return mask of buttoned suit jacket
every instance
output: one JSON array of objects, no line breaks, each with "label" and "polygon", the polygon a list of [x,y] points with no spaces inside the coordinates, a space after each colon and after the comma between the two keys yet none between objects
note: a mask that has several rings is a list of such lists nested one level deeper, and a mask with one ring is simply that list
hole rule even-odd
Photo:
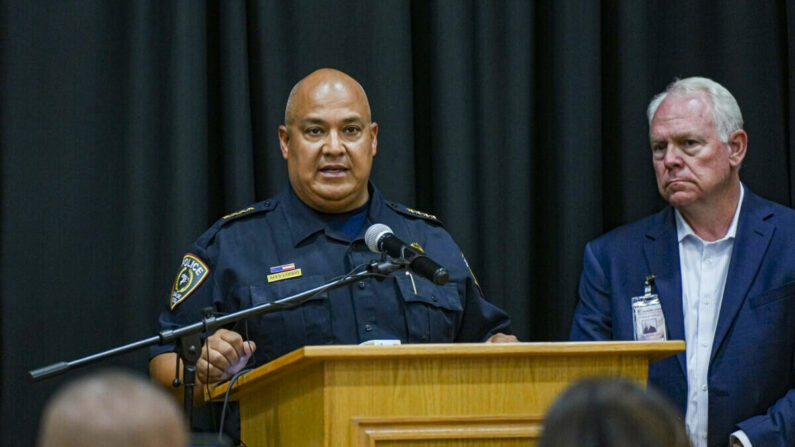
[{"label": "buttoned suit jacket", "polygon": [[[731,432],[742,428],[755,447],[795,446],[795,283],[795,211],[758,197],[746,187],[712,348],[708,376],[708,446],[726,446]],[[575,311],[570,337],[574,341],[597,340],[634,340],[631,297],[643,294],[644,278],[649,274],[656,274],[655,287],[660,298],[669,340],[685,340],[680,262],[674,210],[669,206],[656,214],[616,229],[587,244],[579,290],[580,300]],[[653,363],[649,366],[649,385],[667,394],[684,414],[688,393],[685,352]]]}]

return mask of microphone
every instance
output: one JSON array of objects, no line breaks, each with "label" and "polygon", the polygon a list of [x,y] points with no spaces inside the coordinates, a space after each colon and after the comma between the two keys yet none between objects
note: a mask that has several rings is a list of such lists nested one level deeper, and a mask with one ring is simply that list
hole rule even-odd
[{"label": "microphone", "polygon": [[397,238],[388,226],[379,222],[370,226],[367,230],[365,236],[365,241],[368,248],[375,253],[386,253],[391,257],[397,259],[401,258],[405,259],[408,263],[410,270],[438,285],[442,285],[448,282],[449,278],[448,271],[420,251],[409,245]]}]

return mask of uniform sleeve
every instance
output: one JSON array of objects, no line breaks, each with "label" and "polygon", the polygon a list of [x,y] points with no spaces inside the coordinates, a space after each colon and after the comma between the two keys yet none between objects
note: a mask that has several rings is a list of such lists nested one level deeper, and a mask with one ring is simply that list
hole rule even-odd
[{"label": "uniform sleeve", "polygon": [[485,341],[493,335],[500,332],[511,334],[510,318],[505,312],[487,300],[476,280],[463,253],[450,234],[438,224],[425,225],[421,228],[425,238],[427,253],[430,257],[446,268],[450,275],[450,282],[455,284],[461,305],[460,318],[454,337],[451,341],[458,342],[480,342]]},{"label": "uniform sleeve", "polygon": [[570,337],[571,341],[585,341],[608,340],[612,339],[612,321],[610,287],[605,271],[594,251],[594,242],[586,244],[583,265],[583,271],[581,275],[579,287],[579,301],[574,314]]},{"label": "uniform sleeve", "polygon": [[[215,284],[213,272],[203,250],[195,244],[189,252],[184,255],[177,270],[176,276],[164,304],[158,319],[160,331],[174,329],[201,320],[203,313],[203,309],[214,306],[213,291]],[[153,346],[150,350],[150,359],[160,354],[174,351],[174,344]]]},{"label": "uniform sleeve", "polygon": [[455,338],[455,342],[483,342],[498,332],[511,334],[511,324],[509,316],[500,308],[488,301],[468,263],[462,251],[452,239],[450,235],[445,232],[447,248],[444,261],[450,273],[451,281],[455,281],[461,298],[463,310],[459,329]]},{"label": "uniform sleeve", "polygon": [[456,342],[480,342],[485,341],[493,335],[500,332],[510,334],[511,330],[509,317],[505,312],[486,300],[481,291],[479,286],[475,284],[475,279],[469,275],[464,279],[464,309],[459,332],[456,337]]}]

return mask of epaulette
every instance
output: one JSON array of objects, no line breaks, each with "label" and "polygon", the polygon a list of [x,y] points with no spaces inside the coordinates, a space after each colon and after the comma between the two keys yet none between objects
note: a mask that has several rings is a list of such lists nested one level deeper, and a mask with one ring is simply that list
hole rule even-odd
[{"label": "epaulette", "polygon": [[202,243],[208,243],[220,229],[231,222],[256,214],[269,212],[275,208],[278,202],[272,199],[270,199],[260,202],[258,202],[240,210],[227,214],[219,219],[201,236],[197,242]]},{"label": "epaulette", "polygon": [[269,199],[264,201],[256,203],[248,207],[228,214],[222,217],[219,221],[223,223],[237,219],[246,216],[257,213],[266,212],[273,210],[276,206],[276,200]]},{"label": "epaulette", "polygon": [[434,215],[430,214],[407,207],[401,204],[388,201],[386,201],[387,206],[388,206],[397,212],[404,215],[416,218],[420,218],[434,223],[443,227],[443,223]]}]

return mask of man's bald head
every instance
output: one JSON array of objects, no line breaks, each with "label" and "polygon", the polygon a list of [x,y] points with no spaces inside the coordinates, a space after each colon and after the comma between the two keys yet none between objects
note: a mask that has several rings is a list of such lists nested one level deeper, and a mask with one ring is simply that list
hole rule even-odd
[{"label": "man's bald head", "polygon": [[353,78],[345,73],[335,69],[329,68],[322,68],[313,72],[298,82],[292,89],[290,93],[286,104],[284,121],[287,126],[291,125],[297,115],[297,110],[305,102],[304,98],[313,95],[326,92],[330,90],[347,90],[355,95],[359,95],[361,100],[365,106],[367,116],[363,117],[369,122],[371,119],[371,113],[368,98],[362,86]]},{"label": "man's bald head", "polygon": [[130,447],[137,446],[160,447],[185,447],[188,442],[187,424],[177,404],[171,397],[144,378],[121,371],[112,371],[92,375],[76,380],[58,392],[47,405],[42,418],[38,446],[43,447]]}]

